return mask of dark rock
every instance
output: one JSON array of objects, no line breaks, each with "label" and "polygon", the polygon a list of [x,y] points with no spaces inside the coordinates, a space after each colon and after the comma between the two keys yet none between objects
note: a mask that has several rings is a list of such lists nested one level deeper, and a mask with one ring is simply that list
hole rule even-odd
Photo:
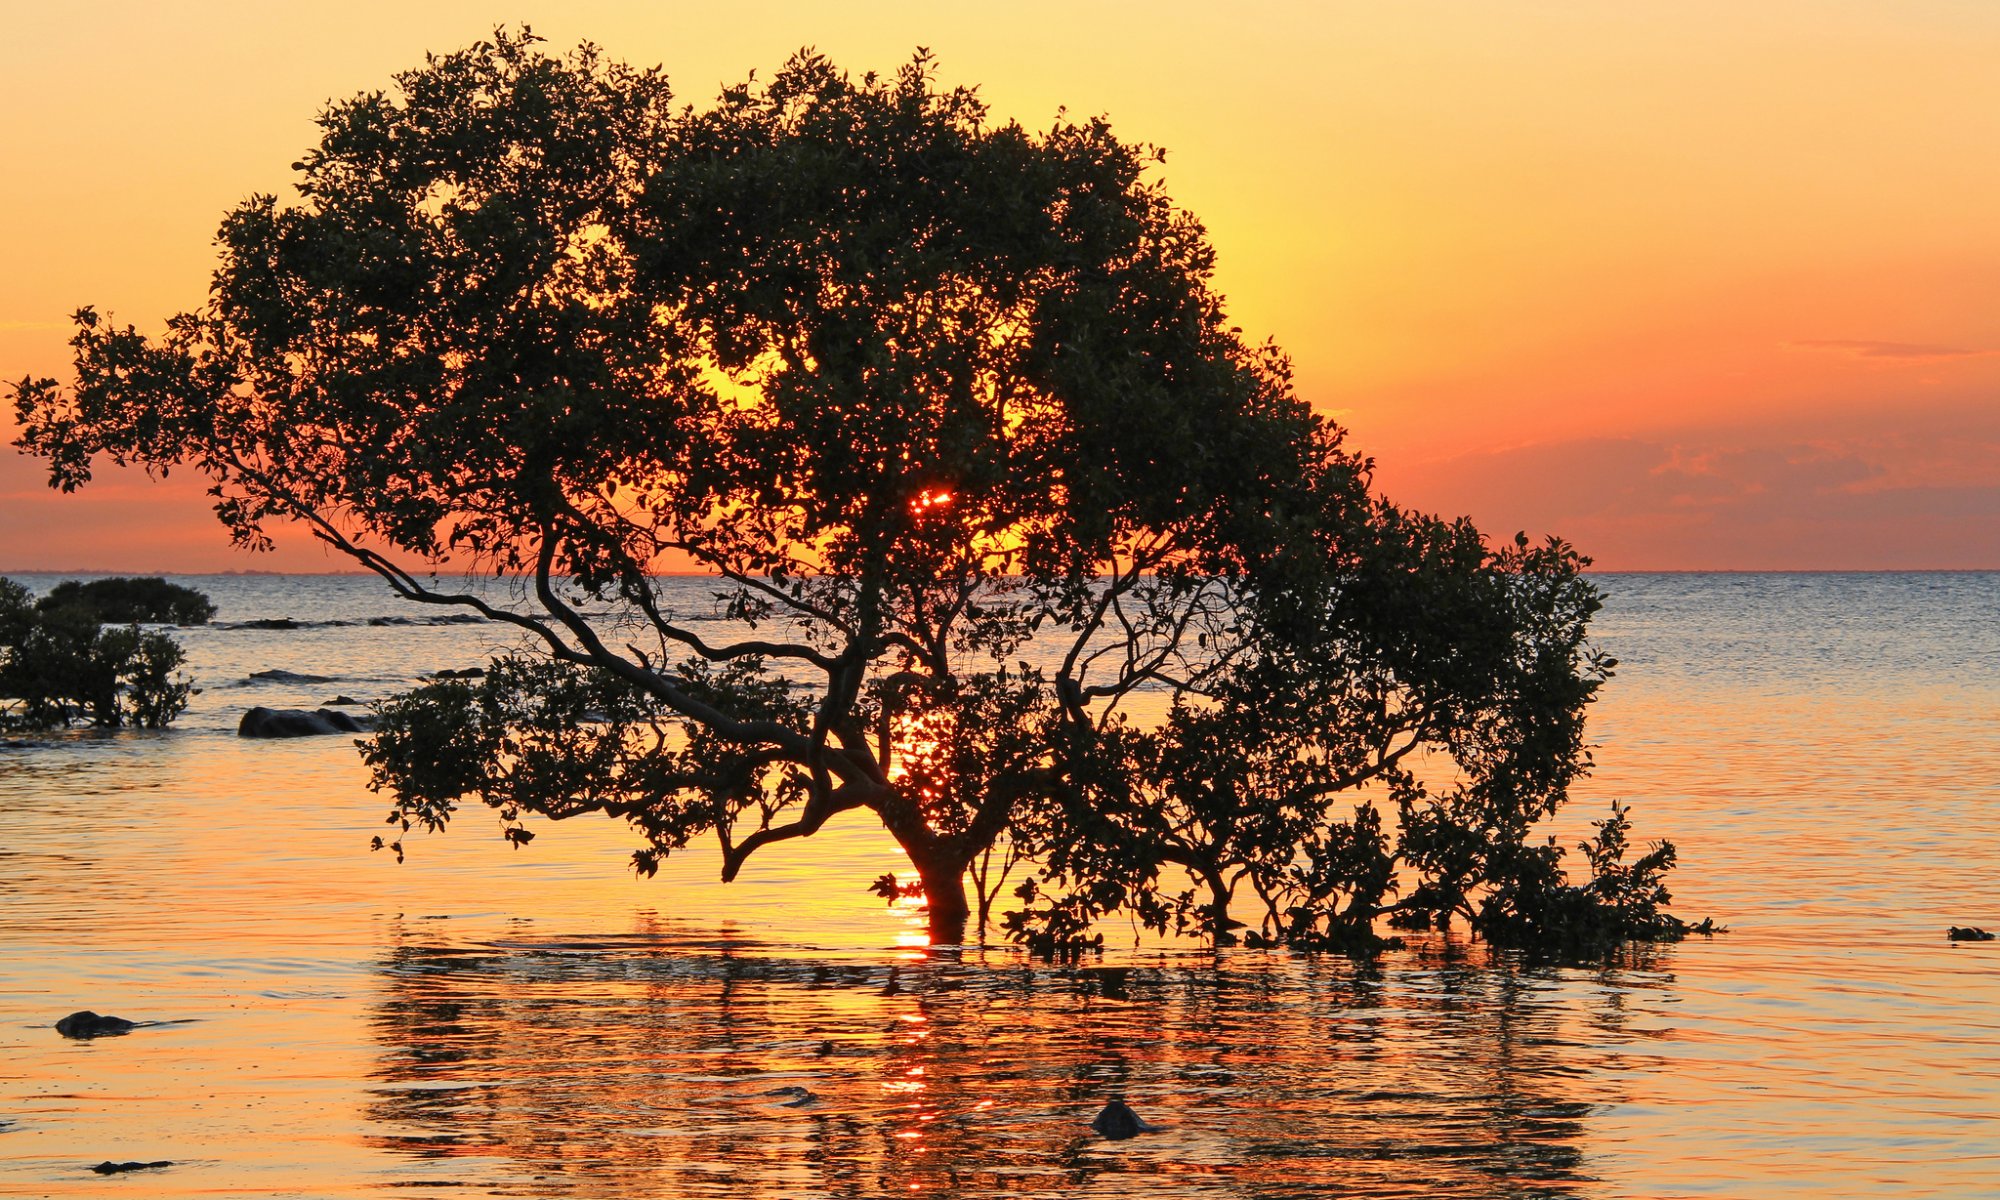
[{"label": "dark rock", "polygon": [[324,702],[327,706],[358,706],[368,703],[342,693],[331,700]]},{"label": "dark rock", "polygon": [[287,618],[273,618],[252,620],[238,623],[233,627],[243,629],[280,630],[296,630],[303,627],[301,622]]},{"label": "dark rock", "polygon": [[135,1028],[136,1022],[114,1016],[100,1015],[92,1011],[82,1010],[71,1014],[57,1021],[55,1028],[60,1035],[71,1038],[84,1039],[125,1034]]},{"label": "dark rock", "polygon": [[312,712],[297,710],[275,710],[259,706],[246,711],[239,725],[238,736],[256,738],[285,738],[331,734],[368,732],[372,727],[372,718],[357,717],[334,709],[322,708]]},{"label": "dark rock", "polygon": [[102,1175],[109,1175],[144,1170],[165,1168],[175,1164],[169,1160],[161,1160],[146,1162],[135,1161],[117,1162],[107,1160],[89,1168],[95,1173]]},{"label": "dark rock", "polygon": [[780,1102],[781,1107],[794,1108],[805,1107],[816,1102],[817,1096],[807,1088],[795,1085],[778,1088],[766,1093],[767,1096],[776,1097],[782,1096],[790,1098]]},{"label": "dark rock", "polygon": [[1948,929],[1948,938],[1953,941],[1994,941],[1997,935],[1979,928],[1953,926]]},{"label": "dark rock", "polygon": [[303,673],[298,673],[282,670],[268,670],[250,673],[249,679],[267,682],[294,684],[313,684],[331,682],[333,678]]},{"label": "dark rock", "polygon": [[1158,1132],[1162,1127],[1150,1123],[1139,1117],[1129,1105],[1118,1099],[1107,1104],[1092,1122],[1092,1129],[1106,1138],[1114,1140],[1125,1140],[1141,1133]]},{"label": "dark rock", "polygon": [[476,667],[456,670],[448,669],[436,672],[433,678],[442,680],[455,679],[475,679],[482,678],[485,674],[484,669]]}]

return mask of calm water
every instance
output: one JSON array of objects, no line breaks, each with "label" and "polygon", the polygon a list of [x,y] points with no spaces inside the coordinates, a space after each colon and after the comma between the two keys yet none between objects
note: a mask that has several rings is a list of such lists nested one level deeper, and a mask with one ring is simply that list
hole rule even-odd
[{"label": "calm water", "polygon": [[[785,1196],[1591,1197],[2000,1195],[2000,944],[1950,946],[1947,924],[2000,925],[2000,575],[1612,576],[1599,638],[1624,664],[1594,718],[1599,768],[1565,818],[1573,835],[1614,796],[1634,803],[1640,834],[1680,844],[1679,910],[1734,931],[1597,969],[1529,969],[1438,941],[1386,956],[1373,968],[1244,951],[1206,958],[1156,947],[1120,950],[1073,971],[1033,967],[1003,949],[926,961],[916,913],[884,907],[861,888],[900,859],[867,819],[761,856],[727,889],[704,854],[635,881],[617,825],[553,825],[516,853],[482,811],[439,838],[412,837],[406,865],[365,850],[384,812],[346,738],[245,742],[232,733],[243,709],[382,696],[435,669],[476,665],[508,640],[487,626],[366,625],[368,617],[419,616],[366,579],[196,578],[222,606],[221,626],[181,631],[202,695],[177,728],[0,751],[0,1195],[292,1195]],[[1091,1138],[1086,1123],[1106,1097],[1122,1094],[1169,1131],[1119,1144]],[[54,1018],[81,1007],[170,1023],[94,1043],[58,1038]],[[168,1171],[105,1179],[85,1169],[103,1159],[175,1160]],[[226,624],[270,617],[359,622],[278,632]],[[312,685],[250,684],[249,672],[273,668],[330,677]]]}]

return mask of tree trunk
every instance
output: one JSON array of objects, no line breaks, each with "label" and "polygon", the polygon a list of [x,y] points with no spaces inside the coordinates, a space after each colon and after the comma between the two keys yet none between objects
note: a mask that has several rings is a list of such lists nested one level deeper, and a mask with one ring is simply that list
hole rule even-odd
[{"label": "tree trunk", "polygon": [[1230,890],[1220,871],[1210,867],[1203,867],[1200,872],[1204,882],[1210,888],[1211,898],[1208,908],[1208,916],[1213,943],[1218,947],[1236,945],[1239,940],[1233,931],[1229,914]]},{"label": "tree trunk", "polygon": [[957,861],[948,862],[919,859],[912,857],[924,888],[928,917],[930,943],[935,946],[964,944],[970,909],[964,883],[965,864]]}]

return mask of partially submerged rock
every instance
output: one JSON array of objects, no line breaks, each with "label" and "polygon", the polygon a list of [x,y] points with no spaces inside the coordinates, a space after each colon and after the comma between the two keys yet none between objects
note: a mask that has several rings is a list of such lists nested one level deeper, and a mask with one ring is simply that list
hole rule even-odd
[{"label": "partially submerged rock", "polygon": [[446,669],[436,672],[433,678],[441,680],[462,679],[478,679],[484,677],[485,673],[483,668],[474,667],[462,669]]},{"label": "partially submerged rock", "polygon": [[125,1034],[136,1027],[136,1022],[116,1016],[101,1015],[89,1010],[81,1010],[56,1021],[55,1028],[60,1035],[71,1038],[84,1039]]},{"label": "partially submerged rock", "polygon": [[1159,1132],[1163,1128],[1141,1119],[1132,1108],[1122,1100],[1113,1100],[1105,1106],[1091,1123],[1092,1130],[1111,1140],[1124,1140],[1142,1133]]},{"label": "partially submerged rock", "polygon": [[239,724],[238,736],[256,738],[283,738],[348,733],[364,733],[370,730],[373,721],[325,707],[311,712],[300,710],[275,710],[258,706],[247,711]]},{"label": "partially submerged rock", "polygon": [[361,706],[368,702],[356,699],[343,693],[323,703],[328,706]]},{"label": "partially submerged rock", "polygon": [[313,684],[331,682],[333,678],[311,674],[294,672],[278,669],[252,672],[249,678],[256,681],[293,684]]},{"label": "partially submerged rock", "polygon": [[1948,929],[1948,938],[1953,941],[1992,941],[1996,939],[1996,934],[1974,927],[1961,927],[1953,926]]},{"label": "partially submerged rock", "polygon": [[115,1162],[107,1160],[89,1168],[95,1173],[102,1175],[109,1175],[135,1171],[170,1167],[175,1164],[169,1160]]}]

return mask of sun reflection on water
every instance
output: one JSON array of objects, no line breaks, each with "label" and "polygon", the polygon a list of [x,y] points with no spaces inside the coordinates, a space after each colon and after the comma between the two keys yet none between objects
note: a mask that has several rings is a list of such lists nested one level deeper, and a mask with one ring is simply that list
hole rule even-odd
[{"label": "sun reflection on water", "polygon": [[[1304,1170],[1363,1191],[1419,1170],[1431,1196],[1561,1196],[1582,1179],[1575,1141],[1603,1096],[1566,1065],[1593,1037],[1550,981],[1435,961],[1397,981],[1398,1005],[1383,1005],[1384,979],[1357,970],[1343,981],[1257,956],[1223,964],[1026,971],[1010,956],[847,962],[817,960],[736,939],[714,952],[658,924],[617,942],[532,938],[501,944],[444,945],[412,925],[381,964],[372,1022],[380,1050],[368,1116],[381,1148],[498,1195],[761,1194],[855,1196],[915,1190],[934,1195],[1057,1196],[1103,1184],[1116,1194],[1139,1182],[1129,1171],[1174,1171],[1179,1195],[1287,1195]],[[1176,1135],[1116,1149],[1090,1135],[1088,1119],[1110,1097],[1124,1097]],[[1295,1140],[1302,1121],[1316,1130],[1311,1147]]]}]

